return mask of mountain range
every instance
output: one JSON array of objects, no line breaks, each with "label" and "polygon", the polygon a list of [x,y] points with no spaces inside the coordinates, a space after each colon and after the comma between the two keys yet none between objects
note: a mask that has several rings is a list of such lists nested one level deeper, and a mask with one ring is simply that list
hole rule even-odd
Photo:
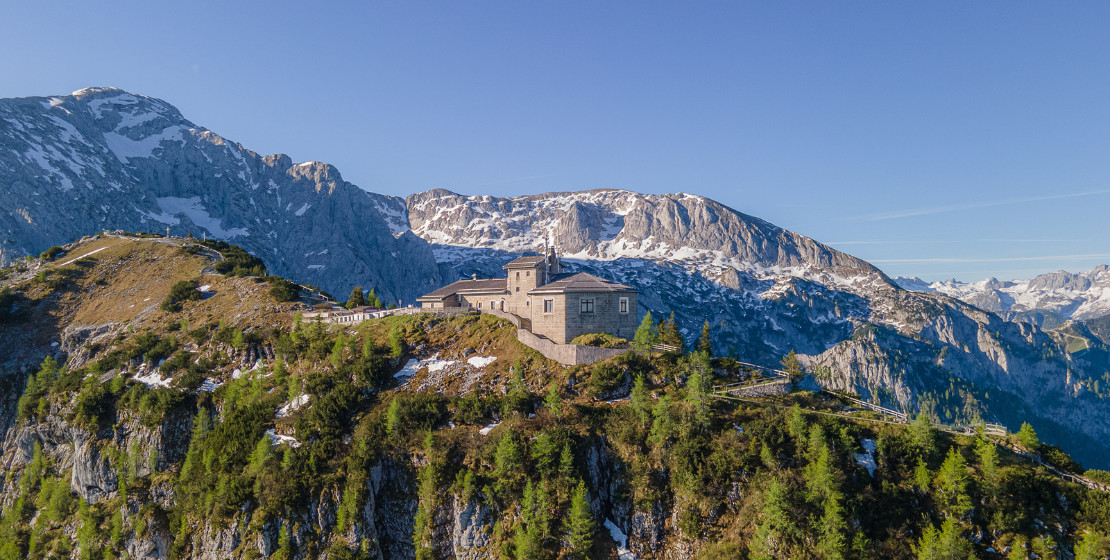
[{"label": "mountain range", "polygon": [[[500,274],[505,261],[554,240],[569,267],[639,287],[641,308],[658,316],[673,313],[683,332],[692,339],[706,319],[711,323],[716,353],[771,366],[792,349],[801,354],[811,373],[808,384],[860,394],[863,398],[911,412],[928,411],[941,421],[997,420],[1015,430],[1023,421],[1032,422],[1044,440],[1061,445],[1091,465],[1110,465],[1110,353],[1090,329],[1049,330],[1060,323],[1013,321],[1019,314],[1042,309],[1068,320],[1094,318],[1103,308],[1107,270],[998,286],[895,282],[869,263],[700,196],[685,194],[649,195],[617,189],[513,197],[467,196],[440,189],[400,198],[370,193],[346,181],[333,166],[318,162],[295,163],[286,155],[262,156],[187,120],[170,103],[112,88],[87,88],[66,96],[0,99],[0,264],[109,228],[222,238],[263,258],[271,272],[344,295],[355,285],[375,288],[384,300],[405,302],[463,276]],[[1083,302],[1048,292],[1082,294]]]}]

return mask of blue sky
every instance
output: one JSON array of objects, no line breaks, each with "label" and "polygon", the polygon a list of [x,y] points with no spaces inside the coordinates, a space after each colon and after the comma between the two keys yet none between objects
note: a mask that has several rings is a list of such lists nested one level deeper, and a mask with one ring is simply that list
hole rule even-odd
[{"label": "blue sky", "polygon": [[1110,193],[1110,4],[998,2],[490,2],[443,3],[143,2],[126,3],[8,2],[0,26],[0,97],[59,94],[94,85],[109,85],[165,99],[195,122],[258,151],[334,163],[348,180],[371,191],[401,196],[439,186],[467,194],[509,195],[606,187],[701,194],[871,261],[892,275],[915,275],[930,279],[1020,278],[1058,269],[1081,271],[1110,261],[1110,240],[1105,225]]}]

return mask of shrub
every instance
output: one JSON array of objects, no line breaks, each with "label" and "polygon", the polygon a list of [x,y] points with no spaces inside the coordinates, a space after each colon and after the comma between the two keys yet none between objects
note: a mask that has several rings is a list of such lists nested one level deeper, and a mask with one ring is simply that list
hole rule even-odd
[{"label": "shrub", "polygon": [[607,333],[587,333],[574,338],[571,342],[573,344],[591,346],[605,348],[612,348],[621,347],[628,344],[628,340],[611,335]]},{"label": "shrub", "polygon": [[592,368],[589,383],[589,391],[591,396],[596,399],[608,398],[615,391],[628,383],[628,377],[624,369],[613,363],[603,363]]},{"label": "shrub", "polygon": [[300,286],[286,279],[276,276],[269,276],[267,279],[271,286],[269,292],[274,299],[279,302],[288,302],[298,300],[301,290]]},{"label": "shrub", "polygon": [[199,284],[194,280],[186,280],[175,283],[172,287],[169,294],[161,305],[162,310],[168,312],[176,312],[181,310],[181,302],[188,301],[194,301],[202,299],[202,293],[198,290]]},{"label": "shrub", "polygon": [[59,246],[52,246],[44,251],[40,254],[40,258],[46,260],[52,260],[64,252],[63,248]]}]

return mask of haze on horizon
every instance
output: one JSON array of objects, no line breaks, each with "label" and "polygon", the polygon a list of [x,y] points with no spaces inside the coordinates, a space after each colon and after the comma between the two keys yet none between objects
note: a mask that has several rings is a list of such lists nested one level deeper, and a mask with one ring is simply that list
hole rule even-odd
[{"label": "haze on horizon", "polygon": [[8,6],[0,28],[0,98],[63,94],[88,86],[108,85],[167,100],[191,120],[257,151],[333,163],[349,181],[375,192],[402,196],[440,186],[461,193],[503,196],[609,187],[652,193],[695,192],[872,262],[891,275],[942,279],[1023,278],[1061,269],[1077,273],[1110,261],[1110,242],[1103,226],[1110,203],[1110,104],[1110,36],[1104,32],[1110,6],[1096,3],[1057,5],[1026,3],[863,5],[729,3],[712,5],[619,3],[347,4],[312,10],[287,2],[254,5],[201,2],[175,5],[117,2],[108,5],[24,3]]}]

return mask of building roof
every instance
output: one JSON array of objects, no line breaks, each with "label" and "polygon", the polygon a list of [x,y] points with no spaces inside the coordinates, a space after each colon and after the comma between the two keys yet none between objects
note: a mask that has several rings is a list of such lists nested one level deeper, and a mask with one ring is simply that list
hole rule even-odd
[{"label": "building roof", "polygon": [[579,292],[632,292],[639,293],[636,289],[629,286],[610,281],[588,273],[577,273],[554,281],[529,291],[528,294]]},{"label": "building roof", "polygon": [[546,257],[542,255],[532,255],[528,256],[523,256],[516,259],[503,266],[504,269],[525,268],[533,268],[545,261]]},{"label": "building roof", "polygon": [[417,301],[430,300],[439,300],[448,297],[457,293],[470,294],[507,294],[507,278],[499,278],[497,279],[479,279],[461,280],[427,294],[417,299]]}]

